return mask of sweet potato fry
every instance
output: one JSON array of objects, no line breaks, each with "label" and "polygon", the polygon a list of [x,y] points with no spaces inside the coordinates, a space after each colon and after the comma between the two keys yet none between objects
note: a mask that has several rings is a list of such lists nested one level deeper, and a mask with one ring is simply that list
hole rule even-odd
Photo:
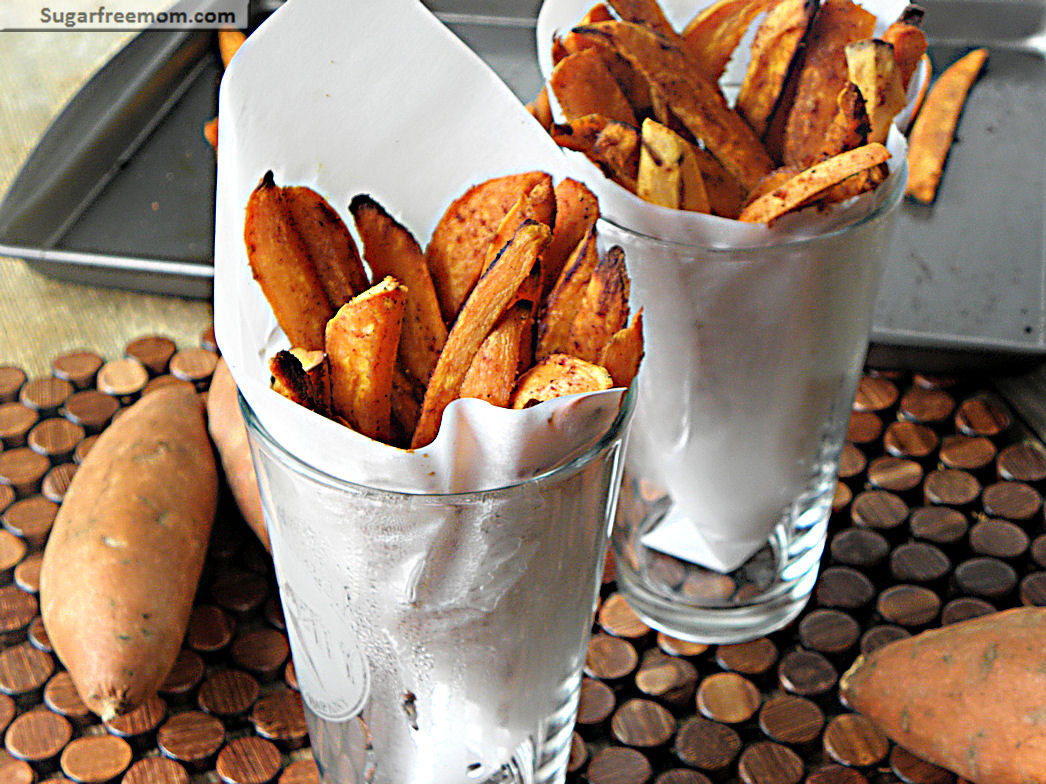
[{"label": "sweet potato fry", "polygon": [[784,133],[782,153],[784,163],[804,167],[809,165],[818,158],[826,131],[836,113],[838,95],[848,81],[848,75],[844,49],[847,44],[870,37],[874,30],[875,16],[849,0],[824,0],[812,23],[803,62],[797,76],[796,94],[789,111]]},{"label": "sweet potato fry", "polygon": [[746,206],[739,217],[740,221],[769,223],[784,214],[799,208],[847,178],[883,163],[891,156],[882,144],[871,143],[824,160],[802,171],[775,189]]},{"label": "sweet potato fry", "polygon": [[401,325],[406,307],[407,293],[404,286],[391,277],[387,277],[339,309],[326,328],[326,348],[330,369],[332,410],[334,415],[362,434],[377,440],[388,441],[390,433],[391,411],[391,392]]},{"label": "sweet potato fry", "polygon": [[515,409],[528,408],[544,401],[568,395],[594,392],[612,388],[613,382],[608,372],[602,367],[565,354],[554,354],[539,362],[521,376],[511,398],[511,407]]},{"label": "sweet potato fry", "polygon": [[623,250],[615,246],[600,259],[587,283],[577,311],[572,321],[569,336],[569,354],[590,362],[597,361],[603,350],[616,332],[627,325],[629,313],[629,283]]},{"label": "sweet potato fry", "polygon": [[847,45],[844,50],[846,57],[850,82],[858,87],[864,100],[866,111],[870,125],[867,141],[885,143],[893,117],[906,106],[906,96],[891,44],[879,39],[865,39]]},{"label": "sweet potato fry", "polygon": [[417,383],[404,372],[401,366],[397,364],[394,371],[391,393],[392,437],[394,442],[398,445],[408,446],[420,415],[421,401],[423,390],[418,387]]},{"label": "sweet potato fry", "polygon": [[462,383],[481,344],[513,299],[551,239],[551,230],[544,224],[528,221],[516,233],[511,242],[507,244],[495,262],[479,280],[458,315],[427,386],[418,423],[411,442],[412,449],[424,446],[436,437],[445,407],[458,397]]},{"label": "sweet potato fry", "polygon": [[526,355],[530,346],[529,333],[533,323],[532,304],[522,300],[507,310],[482,343],[466,374],[458,397],[483,399],[495,406],[507,407],[521,366],[529,366],[529,359]]},{"label": "sweet potato fry", "polygon": [[370,285],[355,242],[341,218],[323,197],[310,188],[302,186],[292,186],[281,189],[291,217],[305,245],[332,307],[338,308]]},{"label": "sweet potato fry", "polygon": [[545,224],[551,228],[555,220],[556,201],[551,176],[544,173],[517,201],[503,218],[489,244],[483,267],[484,271],[490,267],[502,249],[512,238],[525,221],[530,220]]},{"label": "sweet potato fry", "polygon": [[246,40],[246,34],[240,30],[230,29],[221,29],[217,31],[217,39],[220,58],[224,67],[227,67],[241,46]]},{"label": "sweet potato fry", "polygon": [[753,20],[770,5],[770,0],[719,0],[698,13],[684,28],[681,35],[688,55],[706,77],[718,81]]},{"label": "sweet potato fry", "polygon": [[680,36],[666,17],[657,0],[608,0],[609,4],[623,21],[644,27],[676,45],[680,45],[682,41]]},{"label": "sweet potato fry", "polygon": [[922,8],[916,5],[908,5],[902,13],[900,18],[890,25],[883,35],[883,40],[893,45],[894,55],[901,78],[902,87],[906,90],[917,66],[926,53],[928,45],[926,36],[921,27],[924,12]]},{"label": "sweet potato fry", "polygon": [[637,121],[632,109],[617,82],[612,76],[603,59],[595,48],[585,48],[560,60],[553,69],[548,82],[567,121],[591,114],[598,114],[611,119],[636,125]]},{"label": "sweet potato fry", "polygon": [[547,86],[543,85],[541,89],[532,101],[525,106],[530,113],[546,132],[550,130],[553,121],[553,117],[548,95]]},{"label": "sweet potato fry", "polygon": [[272,388],[283,396],[324,416],[330,416],[330,390],[329,367],[325,352],[317,350],[295,349],[278,351],[270,360],[269,366],[272,379]]},{"label": "sweet potato fry", "polygon": [[363,243],[365,257],[376,280],[388,276],[393,277],[405,286],[407,295],[406,310],[398,345],[400,362],[404,369],[422,385],[427,382],[445,342],[447,333],[422,250],[409,231],[392,218],[381,206],[368,195],[360,194],[351,199],[350,208]]},{"label": "sweet potato fry", "polygon": [[909,177],[907,189],[908,195],[920,202],[928,204],[934,201],[958,121],[970,89],[978,77],[988,55],[988,49],[980,48],[971,51],[945,69],[930,90],[910,132],[908,156]]},{"label": "sweet potato fry", "polygon": [[306,245],[295,225],[281,189],[276,185],[271,171],[266,174],[250,196],[247,204],[244,236],[248,260],[254,277],[271,307],[278,323],[293,345],[309,349],[323,349],[325,324],[334,315],[334,308],[328,298]]},{"label": "sweet potato fry", "polygon": [[867,143],[871,128],[870,122],[865,108],[866,104],[860,88],[855,83],[848,83],[838,94],[836,112],[826,130],[818,151],[817,158],[829,157]]},{"label": "sweet potato fry", "polygon": [[562,147],[582,153],[601,169],[607,177],[634,192],[638,168],[640,144],[640,132],[637,127],[610,120],[600,115],[587,115],[570,123],[554,124],[551,131],[552,139]]},{"label": "sweet potato fry", "polygon": [[539,320],[536,354],[539,360],[555,353],[563,353],[570,348],[570,329],[584,296],[589,279],[599,262],[596,229],[593,223],[574,249],[554,287],[547,297],[544,311]]},{"label": "sweet potato fry", "polygon": [[739,213],[744,202],[746,191],[734,176],[729,173],[716,158],[706,151],[697,147],[692,147],[699,166],[709,203],[711,213],[720,217],[735,218]]},{"label": "sweet potato fry", "polygon": [[597,219],[599,215],[599,206],[597,197],[583,183],[571,178],[564,178],[555,187],[555,219],[551,242],[542,257],[541,264],[542,287],[541,294],[542,300],[558,279],[571,253]]},{"label": "sweet potato fry", "polygon": [[772,116],[779,105],[793,67],[801,58],[800,54],[805,36],[818,7],[817,0],[782,0],[770,8],[756,32],[751,48],[751,58],[736,100],[736,110],[761,139],[766,132]]},{"label": "sweet potato fry", "polygon": [[665,126],[649,118],[643,121],[641,150],[637,178],[636,194],[646,201],[666,207],[708,213],[710,204],[692,145]]},{"label": "sweet potato fry", "polygon": [[444,322],[451,324],[482,272],[490,242],[501,222],[512,207],[540,178],[547,176],[544,172],[534,171],[490,179],[472,187],[450,204],[434,230],[426,249],[426,260],[436,292]]},{"label": "sweet potato fry", "polygon": [[670,44],[645,28],[624,22],[605,22],[573,28],[580,35],[609,45],[631,62],[646,78],[654,91],[659,93],[664,103],[686,128],[748,189],[773,168],[770,157],[751,129],[726,103],[717,85],[688,67],[688,61],[682,50]]},{"label": "sweet potato fry", "polygon": [[642,309],[641,307],[628,326],[617,331],[599,354],[598,364],[607,370],[611,376],[615,387],[628,387],[638,373],[644,351],[643,342]]}]

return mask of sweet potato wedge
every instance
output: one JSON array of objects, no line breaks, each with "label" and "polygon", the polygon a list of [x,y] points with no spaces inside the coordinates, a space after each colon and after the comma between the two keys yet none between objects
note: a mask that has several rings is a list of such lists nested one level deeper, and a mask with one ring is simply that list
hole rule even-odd
[{"label": "sweet potato wedge", "polygon": [[909,176],[907,192],[912,199],[928,204],[935,200],[936,194],[961,113],[970,89],[978,77],[988,55],[987,49],[981,48],[971,51],[945,69],[931,88],[910,131],[908,157]]},{"label": "sweet potato wedge", "polygon": [[473,186],[451,203],[437,224],[426,248],[426,262],[430,272],[445,324],[453,323],[460,309],[482,272],[491,240],[508,211],[537,181],[547,175],[543,172],[535,171],[493,178]]},{"label": "sweet potato wedge", "polygon": [[603,59],[595,48],[587,48],[565,57],[556,64],[549,78],[548,84],[555,95],[564,117],[568,121],[590,114],[598,114],[614,120],[636,125],[636,117],[623,92],[605,64]]},{"label": "sweet potato wedge", "polygon": [[45,547],[40,576],[40,609],[47,635],[87,707],[106,721],[135,708],[155,694],[179,654],[204,562],[217,503],[218,475],[201,400],[190,386],[170,386],[145,396],[114,421],[99,437],[73,476]]},{"label": "sweet potato wedge", "polygon": [[391,392],[399,341],[408,295],[403,285],[391,277],[387,277],[339,309],[326,327],[326,351],[330,369],[332,410],[334,415],[360,433],[376,440],[389,441],[391,421]]},{"label": "sweet potato wedge", "polygon": [[525,282],[551,238],[551,231],[546,224],[528,221],[521,227],[476,285],[455,321],[427,386],[418,423],[411,441],[412,449],[428,445],[437,435],[444,410],[459,394],[462,383],[482,343],[508,306],[513,302],[521,285]]},{"label": "sweet potato wedge", "polygon": [[547,400],[568,395],[594,392],[612,388],[613,382],[607,370],[592,363],[565,354],[553,354],[536,364],[521,376],[513,393],[510,404],[513,409],[529,408]]},{"label": "sweet potato wedge", "polygon": [[850,706],[866,716],[888,736],[917,755],[976,784],[1023,784],[1046,781],[1046,734],[1042,730],[1046,700],[1046,682],[1043,675],[1043,641],[1046,630],[1046,607],[1022,607],[981,616],[898,640],[860,657],[840,681],[840,696]]},{"label": "sweet potato wedge", "polygon": [[554,287],[547,297],[545,307],[539,321],[536,353],[537,359],[542,359],[554,353],[563,353],[570,349],[570,329],[584,296],[588,282],[599,261],[596,228],[592,225],[574,249]]},{"label": "sweet potato wedge", "polygon": [[447,332],[423,252],[411,233],[388,214],[382,206],[364,193],[352,198],[350,209],[363,242],[365,257],[376,281],[391,275],[406,288],[407,300],[399,342],[399,355],[402,366],[421,384],[426,384],[446,339]]},{"label": "sweet potato wedge", "polygon": [[865,108],[870,125],[867,141],[885,143],[893,119],[906,105],[905,92],[892,45],[880,39],[865,39],[847,45],[844,50],[846,57],[850,82],[858,87],[864,100]]},{"label": "sweet potato wedge", "polygon": [[533,100],[526,105],[527,110],[546,131],[550,130],[553,120],[552,112],[548,94],[547,86],[543,85]]},{"label": "sweet potato wedge", "polygon": [[604,172],[607,177],[634,192],[638,166],[641,142],[639,129],[634,126],[610,120],[600,115],[587,115],[570,123],[554,124],[551,133],[553,140],[562,147],[583,153]]},{"label": "sweet potato wedge", "polygon": [[518,200],[510,209],[499,225],[489,244],[483,267],[484,272],[489,268],[503,248],[512,238],[520,227],[528,220],[543,223],[551,229],[555,221],[556,213],[556,199],[551,177],[546,174],[535,182]]},{"label": "sweet potato wedge", "polygon": [[722,76],[729,62],[753,20],[770,5],[770,0],[719,0],[698,13],[684,28],[681,35],[688,55],[706,77],[718,81]]},{"label": "sweet potato wedge", "polygon": [[894,55],[901,78],[902,87],[906,90],[921,59],[925,56],[928,46],[927,38],[921,27],[924,11],[920,6],[910,5],[905,8],[898,20],[892,23],[883,34],[883,40],[892,45],[894,49]]},{"label": "sweet potato wedge", "polygon": [[620,247],[614,246],[600,259],[587,283],[585,290],[571,324],[569,336],[569,355],[595,363],[616,332],[627,325],[629,313],[629,290],[630,286],[625,263],[625,256]]},{"label": "sweet potato wedge", "polygon": [[324,416],[330,416],[330,382],[327,356],[324,351],[292,349],[278,351],[270,360],[269,367],[272,378],[272,388],[283,396]]},{"label": "sweet potato wedge", "polygon": [[495,406],[507,407],[521,366],[529,366],[528,350],[530,346],[529,332],[533,325],[532,304],[522,300],[507,310],[482,343],[467,372],[461,386],[459,397],[483,399]]},{"label": "sweet potato wedge", "polygon": [[682,39],[667,18],[656,0],[608,0],[610,6],[623,21],[644,27],[676,45],[681,45]]},{"label": "sweet potato wedge", "polygon": [[646,201],[669,208],[708,213],[710,209],[709,202],[698,163],[691,144],[665,126],[647,117],[643,123],[641,131],[641,147],[636,186],[636,194]]},{"label": "sweet potato wedge", "polygon": [[629,325],[617,331],[603,348],[597,363],[608,371],[615,387],[628,387],[638,373],[644,352],[642,317],[642,308],[640,308]]},{"label": "sweet potato wedge", "polygon": [[746,191],[734,176],[730,174],[714,156],[702,149],[693,146],[694,152],[708,199],[711,213],[720,217],[737,218],[745,199]]},{"label": "sweet potato wedge", "polygon": [[595,223],[599,216],[599,205],[597,197],[583,183],[571,178],[564,178],[554,187],[555,201],[555,218],[551,242],[542,257],[541,273],[542,279],[542,300],[558,279],[570,255],[582,238]]}]

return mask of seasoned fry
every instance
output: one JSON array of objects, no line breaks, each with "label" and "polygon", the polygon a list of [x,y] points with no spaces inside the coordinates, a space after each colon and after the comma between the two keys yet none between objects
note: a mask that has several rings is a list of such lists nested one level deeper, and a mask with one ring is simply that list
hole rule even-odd
[{"label": "seasoned fry", "polygon": [[334,415],[362,434],[374,439],[387,441],[390,436],[391,412],[391,394],[399,337],[408,295],[403,286],[392,277],[387,277],[343,306],[326,327],[326,350],[330,369],[332,410]]},{"label": "seasoned fry", "polygon": [[330,416],[330,390],[329,367],[325,352],[316,350],[291,349],[278,351],[270,360],[269,366],[272,379],[272,388],[283,396],[324,416]]},{"label": "seasoned fry", "polygon": [[537,181],[548,175],[535,171],[495,178],[473,186],[450,205],[438,223],[426,249],[426,260],[437,295],[444,323],[451,324],[482,272],[490,242],[505,216],[512,207]]},{"label": "seasoned fry", "polygon": [[410,439],[415,429],[420,414],[423,389],[419,389],[415,381],[404,372],[401,366],[397,364],[394,371],[391,394],[391,407],[393,436],[396,444],[409,445]]},{"label": "seasoned fry", "polygon": [[217,39],[219,50],[220,58],[224,67],[228,67],[232,59],[246,39],[246,34],[239,30],[229,29],[220,29],[217,33]]},{"label": "seasoned fry", "polygon": [[571,324],[569,336],[570,355],[595,363],[616,332],[627,325],[629,313],[629,281],[626,269],[624,254],[618,246],[610,250],[597,264],[587,284],[576,314]]},{"label": "seasoned fry", "polygon": [[988,55],[988,49],[980,48],[969,52],[946,69],[931,88],[910,132],[908,155],[909,178],[907,189],[908,196],[928,205],[934,201],[943,170],[961,113],[970,89],[978,77]]},{"label": "seasoned fry", "polygon": [[569,121],[591,114],[597,114],[611,119],[636,125],[637,121],[632,109],[617,82],[613,77],[596,49],[590,47],[569,55],[558,62],[554,68],[548,82],[565,117]]},{"label": "seasoned fry", "polygon": [[751,58],[736,100],[736,110],[761,139],[766,132],[772,116],[779,105],[794,64],[801,59],[800,53],[805,36],[818,7],[818,0],[782,0],[770,8],[765,18],[758,28],[751,47]]},{"label": "seasoned fry", "polygon": [[642,143],[637,178],[636,194],[648,202],[671,208],[709,213],[709,202],[696,157],[690,144],[668,128],[649,118],[644,121],[642,128]]},{"label": "seasoned fry", "polygon": [[279,325],[293,345],[309,349],[323,349],[325,325],[336,311],[329,300],[300,233],[296,227],[281,190],[276,184],[270,170],[252,193],[247,204],[244,236],[248,260],[254,277],[271,307]]},{"label": "seasoned fry", "polygon": [[859,87],[851,82],[846,85],[837,96],[837,109],[831,123],[826,130],[818,152],[818,158],[825,158],[862,145],[868,142],[871,126],[865,107],[865,100]]},{"label": "seasoned fry", "polygon": [[553,122],[553,117],[548,95],[547,86],[543,85],[541,89],[532,101],[527,104],[526,108],[545,131],[549,131]]},{"label": "seasoned fry", "polygon": [[572,394],[589,393],[613,388],[613,382],[607,370],[599,366],[566,354],[554,354],[537,363],[521,377],[512,395],[511,404],[512,409],[522,409],[531,407],[547,400]]},{"label": "seasoned fry", "polygon": [[533,324],[532,307],[530,302],[520,301],[507,310],[482,343],[466,374],[461,386],[459,397],[483,399],[495,406],[508,407],[520,367],[529,367],[530,361],[526,355],[530,345],[529,333]]},{"label": "seasoned fry", "polygon": [[711,213],[720,217],[735,218],[739,213],[744,202],[746,191],[734,176],[729,173],[716,158],[706,151],[697,147],[691,147],[696,157],[709,203]]},{"label": "seasoned fry", "polygon": [[541,260],[542,298],[549,292],[558,279],[573,250],[597,220],[599,213],[598,199],[582,182],[566,177],[555,186],[555,217],[552,239]]},{"label": "seasoned fry", "polygon": [[562,147],[582,153],[601,169],[607,177],[634,192],[638,166],[641,142],[639,129],[634,126],[610,120],[600,115],[588,115],[570,123],[554,124],[551,133],[553,140]]},{"label": "seasoned fry", "polygon": [[539,322],[536,355],[539,360],[552,354],[567,352],[570,347],[570,330],[576,315],[581,306],[589,279],[599,262],[596,229],[593,224],[574,249],[554,287],[547,297],[545,308]]},{"label": "seasoned fry", "polygon": [[777,188],[746,206],[738,219],[745,222],[771,222],[785,213],[798,209],[827,190],[853,175],[882,164],[891,156],[882,144],[872,143],[844,152],[813,165],[793,177]]},{"label": "seasoned fry", "polygon": [[924,11],[919,6],[910,5],[905,8],[900,18],[889,26],[883,35],[883,40],[894,47],[894,55],[901,78],[902,87],[906,90],[921,59],[925,57],[928,45],[926,36],[921,27]]},{"label": "seasoned fry", "polygon": [[644,27],[675,45],[681,45],[681,38],[664,14],[656,0],[609,0],[609,4],[623,21]]},{"label": "seasoned fry", "polygon": [[617,331],[599,354],[598,364],[608,371],[615,387],[628,387],[638,373],[644,352],[643,341],[642,308],[639,309],[628,326]]},{"label": "seasoned fry", "polygon": [[282,193],[293,223],[297,228],[330,302],[333,308],[339,307],[370,286],[369,281],[354,240],[340,217],[323,197],[310,188],[302,186],[284,187]]},{"label": "seasoned fry", "polygon": [[812,23],[802,66],[797,75],[796,95],[789,111],[783,139],[783,163],[806,167],[818,158],[826,130],[832,121],[837,109],[836,98],[848,80],[848,76],[844,48],[849,43],[871,37],[875,23],[875,16],[849,0],[824,0]]},{"label": "seasoned fry", "polygon": [[867,141],[885,143],[893,118],[906,106],[905,92],[895,58],[893,45],[878,39],[867,39],[846,45],[845,52],[850,82],[858,87],[864,100],[866,111],[870,125],[870,131],[867,136]]},{"label": "seasoned fry", "polygon": [[455,321],[427,386],[420,417],[411,442],[412,449],[431,443],[437,434],[444,409],[459,395],[461,385],[480,346],[514,297],[551,239],[551,230],[544,224],[528,221],[516,233],[512,240],[502,251],[495,262],[479,280]]},{"label": "seasoned fry", "polygon": [[399,343],[399,358],[404,369],[419,383],[426,384],[446,340],[447,331],[441,316],[435,292],[421,248],[410,233],[368,195],[360,194],[353,198],[349,208],[363,242],[365,256],[376,280],[390,275],[406,286],[407,298],[406,311]]},{"label": "seasoned fry", "polygon": [[556,201],[551,176],[546,174],[535,182],[533,186],[519,198],[502,220],[489,244],[483,267],[484,271],[490,267],[502,249],[512,238],[523,223],[530,220],[545,224],[551,228],[554,224],[556,213]]},{"label": "seasoned fry", "polygon": [[670,45],[645,28],[624,22],[605,22],[573,28],[579,35],[611,46],[634,65],[645,77],[679,121],[748,189],[774,167],[765,149],[747,124],[728,106],[717,86],[687,66],[687,59],[679,48]]},{"label": "seasoned fry", "polygon": [[698,13],[686,26],[682,33],[684,48],[692,62],[698,65],[705,76],[714,80],[719,80],[748,28],[754,19],[771,4],[771,0],[719,0]]}]

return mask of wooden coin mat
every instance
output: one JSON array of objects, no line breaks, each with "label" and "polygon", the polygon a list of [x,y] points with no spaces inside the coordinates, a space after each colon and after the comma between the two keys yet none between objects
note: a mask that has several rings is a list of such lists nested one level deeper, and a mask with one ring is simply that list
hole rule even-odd
[{"label": "wooden coin mat", "polygon": [[[579,784],[706,784],[713,782],[756,784],[947,784],[962,781],[895,745],[838,700],[837,681],[858,654],[912,633],[1011,606],[1046,604],[1046,549],[1041,492],[1046,485],[1046,451],[981,379],[867,370],[861,380],[841,461],[828,540],[815,593],[797,622],[770,636],[734,645],[705,646],[672,639],[643,625],[617,591],[609,561],[587,658],[567,780]],[[20,368],[0,365],[0,732],[0,783],[69,782],[136,784],[304,784],[317,781],[270,559],[243,521],[224,488],[208,557],[182,653],[157,696],[133,713],[105,724],[86,709],[52,649],[38,614],[38,579],[43,547],[69,482],[97,434],[126,406],[161,384],[191,383],[204,392],[218,356],[210,330],[195,347],[179,348],[167,337],[147,335],[128,344],[125,356],[108,360],[87,350],[56,356],[48,377],[28,378]]]}]

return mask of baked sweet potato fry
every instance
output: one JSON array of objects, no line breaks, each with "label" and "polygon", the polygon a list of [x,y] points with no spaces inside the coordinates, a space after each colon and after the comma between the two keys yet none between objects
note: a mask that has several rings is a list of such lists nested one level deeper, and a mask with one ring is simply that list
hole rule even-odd
[{"label": "baked sweet potato fry", "polygon": [[771,4],[771,0],[719,0],[698,13],[684,28],[681,35],[688,55],[706,77],[716,81],[720,79],[734,53],[754,19]]},{"label": "baked sweet potato fry", "polygon": [[330,383],[328,361],[324,351],[292,349],[279,351],[270,359],[269,367],[272,378],[272,388],[283,396],[324,416],[330,416]]},{"label": "baked sweet potato fry", "polygon": [[555,218],[551,242],[542,257],[541,263],[542,288],[541,295],[543,299],[558,279],[573,250],[596,221],[599,215],[598,199],[586,185],[572,178],[564,178],[554,187],[555,201]]},{"label": "baked sweet potato fry", "polygon": [[547,225],[528,220],[521,228],[478,282],[458,315],[427,386],[418,423],[411,441],[412,448],[424,447],[435,438],[446,406],[459,396],[461,385],[480,346],[511,302],[551,239],[551,231]]},{"label": "baked sweet potato fry", "polygon": [[882,144],[873,143],[844,152],[820,162],[802,171],[778,187],[746,206],[738,218],[744,222],[760,222],[769,223],[789,212],[799,209],[825,192],[850,177],[886,162],[891,155]]},{"label": "baked sweet potato fry", "polygon": [[887,28],[882,39],[894,47],[894,55],[901,78],[902,87],[906,90],[921,59],[925,56],[928,46],[927,38],[921,27],[925,10],[916,5],[908,5],[899,18]]},{"label": "baked sweet potato fry", "polygon": [[570,330],[584,296],[588,282],[599,262],[596,228],[592,225],[574,249],[554,287],[547,297],[545,307],[539,322],[536,355],[539,360],[552,354],[567,352],[570,348]]},{"label": "baked sweet potato fry", "polygon": [[536,364],[520,377],[511,399],[511,407],[515,409],[524,409],[548,400],[568,395],[594,392],[613,388],[613,382],[608,372],[602,367],[575,357],[563,354],[554,354]]},{"label": "baked sweet potato fry", "polygon": [[404,286],[391,277],[387,277],[342,307],[326,327],[326,348],[329,363],[333,414],[358,432],[376,440],[388,441],[390,436],[391,410],[391,392],[401,327],[407,302],[407,293]]},{"label": "baked sweet potato fry", "polygon": [[554,94],[565,119],[569,121],[591,114],[598,114],[614,120],[636,125],[637,121],[631,106],[597,50],[590,47],[569,55],[558,62],[550,75],[548,83]]},{"label": "baked sweet potato fry", "polygon": [[705,150],[697,147],[692,147],[702,175],[702,179],[708,199],[711,213],[720,217],[735,218],[739,214],[745,199],[746,191],[734,176],[729,173],[717,159]]},{"label": "baked sweet potato fry", "polygon": [[906,95],[894,55],[894,49],[892,45],[880,39],[861,40],[847,45],[844,50],[846,57],[850,82],[858,87],[864,100],[865,108],[870,125],[867,141],[885,143],[893,118],[906,106]]},{"label": "baked sweet potato fry", "polygon": [[628,387],[638,373],[644,352],[642,317],[642,308],[640,308],[629,325],[617,331],[603,348],[597,363],[608,371],[615,387]]},{"label": "baked sweet potato fry", "polygon": [[907,194],[918,201],[928,204],[934,201],[962,110],[970,89],[978,77],[988,55],[988,49],[980,48],[971,51],[948,67],[932,86],[912,127],[909,138],[908,160],[909,174]]},{"label": "baked sweet potato fry", "polygon": [[528,220],[542,223],[551,228],[554,223],[556,215],[556,199],[551,177],[547,174],[540,178],[520,197],[503,218],[489,244],[483,267],[484,271],[489,268],[503,248],[512,238],[520,227]]},{"label": "baked sweet potato fry", "polygon": [[600,259],[587,282],[585,290],[571,324],[568,344],[570,348],[568,354],[595,363],[616,332],[627,325],[629,313],[629,283],[623,251],[616,245]]},{"label": "baked sweet potato fry", "polygon": [[451,203],[437,224],[426,248],[426,260],[436,292],[444,322],[448,324],[453,323],[461,307],[482,273],[490,242],[505,216],[521,197],[540,179],[547,176],[544,172],[533,171],[490,179],[473,186]]},{"label": "baked sweet potato fry", "polygon": [[365,256],[376,281],[389,276],[402,283],[406,290],[406,306],[399,343],[399,359],[405,370],[422,385],[426,383],[435,365],[446,338],[447,332],[422,250],[410,232],[389,215],[381,206],[369,196],[361,193],[352,199],[350,209],[363,243]]},{"label": "baked sweet potato fry", "polygon": [[521,367],[529,367],[530,331],[533,325],[532,304],[521,300],[506,311],[482,343],[467,372],[461,386],[459,397],[483,399],[495,406],[507,407]]},{"label": "baked sweet potato fry", "polygon": [[553,117],[548,94],[547,86],[543,85],[534,99],[526,105],[528,111],[546,131],[549,131],[553,122]]},{"label": "baked sweet potato fry", "polygon": [[639,160],[641,139],[639,129],[634,126],[610,120],[600,115],[587,115],[572,122],[552,125],[551,135],[554,141],[562,147],[582,153],[601,169],[607,177],[634,192]]},{"label": "baked sweet potato fry", "polygon": [[293,345],[309,349],[323,349],[325,327],[335,310],[329,300],[306,245],[292,218],[281,189],[276,185],[271,171],[266,174],[250,196],[247,204],[244,236],[248,260],[254,277],[271,307],[279,325]]},{"label": "baked sweet potato fry", "polygon": [[707,213],[710,208],[701,173],[691,144],[667,127],[647,117],[643,123],[641,133],[642,142],[637,176],[636,193],[642,199],[665,207]]},{"label": "baked sweet potato fry", "polygon": [[246,34],[240,30],[230,29],[220,29],[216,33],[220,57],[223,67],[227,67],[239,49],[246,40]]},{"label": "baked sweet potato fry", "polygon": [[662,9],[656,0],[608,0],[610,6],[623,21],[641,26],[657,34],[677,46],[682,43],[682,39],[665,15]]}]

